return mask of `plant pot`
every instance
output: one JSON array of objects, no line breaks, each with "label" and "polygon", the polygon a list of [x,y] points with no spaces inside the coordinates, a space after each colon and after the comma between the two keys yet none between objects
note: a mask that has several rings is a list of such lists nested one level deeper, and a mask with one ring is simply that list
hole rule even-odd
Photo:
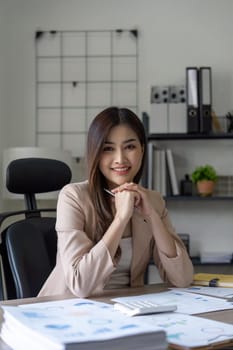
[{"label": "plant pot", "polygon": [[202,180],[197,182],[197,190],[199,195],[202,196],[211,196],[213,193],[215,185],[215,182],[210,180]]}]

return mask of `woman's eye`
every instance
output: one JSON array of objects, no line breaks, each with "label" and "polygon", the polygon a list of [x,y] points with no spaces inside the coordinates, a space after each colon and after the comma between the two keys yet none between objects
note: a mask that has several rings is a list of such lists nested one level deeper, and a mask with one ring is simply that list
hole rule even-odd
[{"label": "woman's eye", "polygon": [[113,147],[109,146],[106,146],[103,148],[103,152],[109,152],[113,151]]},{"label": "woman's eye", "polygon": [[126,148],[130,150],[131,150],[135,149],[135,145],[133,144],[129,144],[129,146],[128,144]]}]

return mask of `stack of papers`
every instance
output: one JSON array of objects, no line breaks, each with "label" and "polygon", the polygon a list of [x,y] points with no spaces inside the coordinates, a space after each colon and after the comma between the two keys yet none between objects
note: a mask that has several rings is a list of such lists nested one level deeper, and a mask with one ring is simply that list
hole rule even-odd
[{"label": "stack of papers", "polygon": [[233,325],[192,315],[197,313],[228,309],[233,309],[233,304],[223,299],[187,292],[189,288],[183,290],[175,289],[164,292],[127,297],[115,298],[114,302],[121,302],[137,300],[155,300],[159,304],[177,304],[177,311],[151,315],[129,317],[115,310],[113,305],[93,301],[86,299],[72,299],[15,306],[1,306],[4,320],[1,331],[1,337],[12,349],[19,350],[31,349],[36,350],[131,350],[167,350],[168,346],[178,349],[211,349],[233,345]]},{"label": "stack of papers", "polygon": [[17,306],[2,306],[3,316],[4,320],[1,331],[1,338],[12,348],[18,350],[24,350],[28,349],[39,350],[72,350],[76,349],[83,350],[109,350],[113,349],[134,350],[139,350],[143,349],[150,350],[163,350],[167,349],[167,343],[166,334],[164,330],[151,324],[147,324],[140,318],[133,318],[124,316],[115,310],[112,305],[83,299],[70,299],[60,301],[37,303],[29,305]]},{"label": "stack of papers", "polygon": [[196,295],[189,292],[189,288],[173,288],[172,290],[163,292],[136,296],[114,298],[113,301],[118,302],[129,302],[132,300],[137,300],[141,301],[146,300],[156,301],[160,305],[172,303],[177,305],[177,310],[173,312],[161,314],[156,314],[144,316],[138,316],[147,323],[155,326],[160,327],[166,331],[169,345],[169,348],[180,349],[212,349],[229,346],[233,345],[233,325],[207,319],[201,317],[193,316],[194,314],[229,309],[233,309],[232,303],[220,298],[209,297],[205,295]]},{"label": "stack of papers", "polygon": [[200,286],[192,286],[185,288],[173,288],[174,290],[183,292],[187,292],[197,294],[201,294],[209,296],[211,296],[219,298],[223,298],[227,300],[228,301],[232,301],[233,303],[233,288],[231,287],[225,288],[227,287],[219,287],[215,288],[206,286],[202,286],[198,285]]},{"label": "stack of papers", "polygon": [[179,290],[175,288],[169,291],[162,292],[143,295],[126,297],[120,297],[112,299],[114,302],[119,303],[129,302],[136,301],[144,301],[144,300],[157,303],[157,305],[176,305],[177,309],[169,314],[172,315],[176,313],[179,313],[192,315],[211,312],[215,311],[226,310],[233,310],[233,303],[228,302],[224,299],[209,296],[199,295],[198,296],[188,292]]},{"label": "stack of papers", "polygon": [[199,317],[175,313],[167,315],[164,314],[147,316],[140,316],[149,324],[162,327],[166,329],[169,346],[169,349],[191,349],[195,350],[212,349],[210,350],[228,347],[228,349],[232,349],[233,339],[233,325]]}]

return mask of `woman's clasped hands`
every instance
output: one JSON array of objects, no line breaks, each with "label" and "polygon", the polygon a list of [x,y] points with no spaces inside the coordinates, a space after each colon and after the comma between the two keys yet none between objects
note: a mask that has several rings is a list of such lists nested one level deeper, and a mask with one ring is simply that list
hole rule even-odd
[{"label": "woman's clasped hands", "polygon": [[137,211],[145,218],[151,215],[153,209],[151,205],[149,197],[146,189],[139,185],[132,182],[126,183],[115,188],[110,191],[115,195],[115,202],[116,214],[118,215],[120,214],[122,218],[131,218],[135,209]]}]

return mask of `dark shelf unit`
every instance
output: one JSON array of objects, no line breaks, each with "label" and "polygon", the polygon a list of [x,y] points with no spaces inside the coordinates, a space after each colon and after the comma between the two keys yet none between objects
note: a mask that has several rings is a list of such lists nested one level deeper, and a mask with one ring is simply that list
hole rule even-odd
[{"label": "dark shelf unit", "polygon": [[[149,116],[145,113],[143,113],[142,119],[146,131],[147,137],[147,142],[160,141],[171,141],[212,140],[233,140],[233,133],[215,133],[203,134],[197,133],[193,134],[185,133],[149,133]],[[232,273],[233,261],[226,263],[213,262],[211,263],[203,263],[198,255],[190,257],[195,268],[199,272],[204,272],[213,273],[212,268],[219,273],[223,273],[222,270],[223,269],[225,273]],[[207,202],[228,201],[233,201],[233,196],[213,196],[203,197],[196,195],[188,196],[176,195],[178,196],[168,195],[163,198],[167,201],[172,202],[180,201],[195,202]],[[143,183],[146,187],[148,183],[147,181],[148,171],[146,167],[143,177]]]},{"label": "dark shelf unit", "polygon": [[221,263],[217,262],[205,263],[201,262],[200,257],[198,256],[192,256],[194,257],[190,257],[192,262],[194,266],[197,265],[203,265],[203,266],[205,265],[209,266],[216,265],[227,266],[231,266],[233,262],[233,261],[232,261],[228,263]]},{"label": "dark shelf unit", "polygon": [[158,133],[154,134],[148,134],[147,138],[149,143],[150,141],[163,140],[200,140],[227,139],[233,139],[233,133],[221,133],[201,134],[193,134],[175,133]]},{"label": "dark shelf unit", "polygon": [[[147,137],[147,142],[160,141],[180,141],[185,140],[183,141],[200,140],[228,140],[226,139],[233,140],[233,133],[220,132],[200,133],[149,133],[150,127],[149,116],[146,112],[142,112],[142,120],[145,130]],[[173,196],[169,195],[164,198],[170,200],[185,200],[189,201],[194,200],[212,201],[217,200],[232,200],[233,197],[229,196],[219,196],[204,198],[197,196]],[[148,164],[147,164],[144,171],[142,178],[142,185],[146,187],[148,186]]]},{"label": "dark shelf unit", "polygon": [[[149,130],[147,118],[144,115],[143,120],[144,126],[147,133],[147,139],[148,143],[155,141],[180,141],[185,140],[183,141],[196,140],[233,140],[233,133],[213,133],[205,134],[197,133],[193,134],[185,133],[148,133],[148,128]],[[202,197],[194,195],[192,196],[180,196],[182,195],[176,196],[169,195],[164,198],[170,200],[185,200],[189,201],[194,200],[210,201],[219,200],[232,200],[233,196],[220,196]],[[142,184],[147,187],[148,185],[148,169],[146,169],[143,175]]]},{"label": "dark shelf unit", "polygon": [[[223,262],[225,263],[213,262],[205,263],[201,262],[201,260],[199,256],[190,256],[190,258],[192,262],[193,265],[196,266],[200,265],[203,266],[209,266],[218,265],[225,266],[229,266],[233,265],[233,260],[230,261],[232,262],[227,263]],[[149,265],[154,265],[154,262],[152,258],[149,263]]]},{"label": "dark shelf unit", "polygon": [[233,200],[233,196],[209,196],[205,197],[197,196],[184,196],[178,195],[180,196],[169,196],[163,197],[167,200],[172,201],[181,201],[179,200],[188,201],[216,201],[220,200],[220,201],[224,200],[229,200],[229,201]]}]

